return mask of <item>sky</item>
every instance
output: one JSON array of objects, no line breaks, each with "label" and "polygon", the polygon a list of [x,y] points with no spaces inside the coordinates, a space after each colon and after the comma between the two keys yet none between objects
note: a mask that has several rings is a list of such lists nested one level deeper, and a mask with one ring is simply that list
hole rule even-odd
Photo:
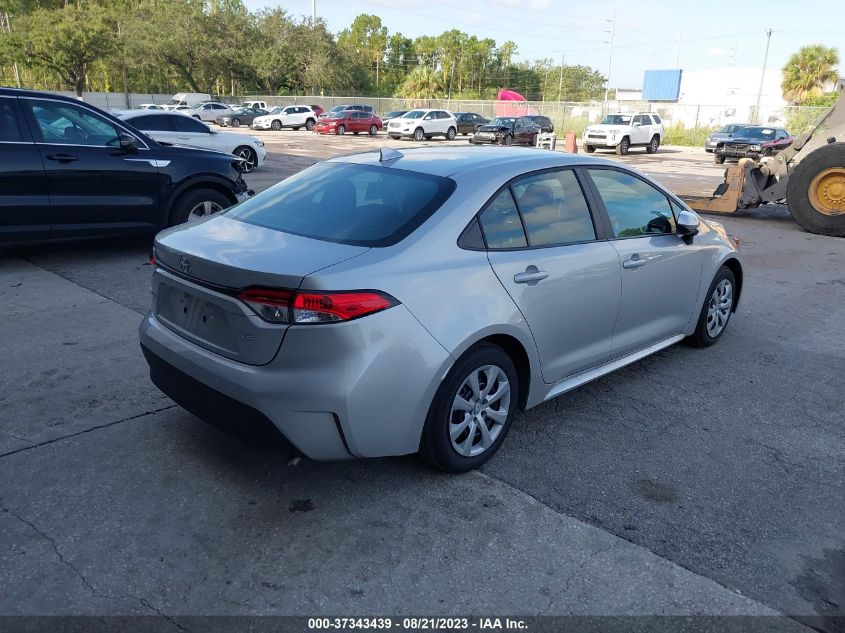
[{"label": "sky", "polygon": [[[828,0],[680,0],[659,2],[655,0],[583,0],[576,2],[561,0],[369,0],[316,0],[317,15],[326,20],[330,30],[336,33],[346,28],[359,13],[378,14],[391,33],[400,32],[408,37],[437,34],[455,28],[480,38],[491,37],[500,44],[508,39],[518,44],[515,60],[554,59],[558,64],[563,54],[566,64],[584,64],[610,75],[610,87],[641,88],[644,70],[676,68],[676,53],[680,69],[696,70],[736,66],[762,67],[767,28],[772,29],[767,68],[782,68],[791,54],[804,45],[818,43],[838,48],[841,57],[840,72],[845,73],[845,3]],[[244,0],[250,10],[280,6],[293,16],[311,15],[311,0]],[[615,15],[613,56],[610,60],[610,28]]]}]

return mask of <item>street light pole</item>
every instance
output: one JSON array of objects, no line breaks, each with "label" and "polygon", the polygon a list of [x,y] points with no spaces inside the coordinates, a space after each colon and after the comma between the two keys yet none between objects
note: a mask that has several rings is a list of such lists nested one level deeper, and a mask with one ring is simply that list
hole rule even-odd
[{"label": "street light pole", "polygon": [[764,83],[768,55],[772,29],[768,28],[766,31],[766,43],[764,55],[763,64],[757,95],[753,121],[755,123],[759,123],[759,114],[761,97]]},{"label": "street light pole", "polygon": [[316,22],[316,0],[312,0],[311,4],[312,8],[312,20],[315,24]]},{"label": "street light pole", "polygon": [[607,104],[612,62],[614,38],[616,9],[614,9],[612,20],[604,20],[611,23],[610,35],[607,80],[604,98],[605,108]]}]

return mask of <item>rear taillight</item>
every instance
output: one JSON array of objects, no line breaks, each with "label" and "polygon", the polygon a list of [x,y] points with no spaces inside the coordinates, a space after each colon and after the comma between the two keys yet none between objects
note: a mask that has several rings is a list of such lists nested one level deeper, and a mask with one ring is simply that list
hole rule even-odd
[{"label": "rear taillight", "polygon": [[274,323],[312,324],[341,322],[358,318],[384,310],[398,304],[397,300],[381,292],[373,291],[314,292],[305,291],[295,292],[287,290],[252,288],[239,293],[238,298],[248,305],[264,320]]}]

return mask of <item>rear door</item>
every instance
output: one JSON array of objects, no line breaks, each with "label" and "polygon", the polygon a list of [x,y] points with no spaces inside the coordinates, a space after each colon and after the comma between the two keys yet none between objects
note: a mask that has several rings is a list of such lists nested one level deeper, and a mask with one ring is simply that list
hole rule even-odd
[{"label": "rear door", "polygon": [[650,119],[642,115],[637,115],[632,118],[631,139],[631,144],[646,144],[650,139]]},{"label": "rear door", "polygon": [[172,144],[177,143],[177,136],[176,131],[172,124],[172,117],[183,115],[161,114],[154,114],[144,115],[132,118],[127,121],[131,126],[147,134],[158,142]]},{"label": "rear door", "polygon": [[521,178],[502,190],[480,213],[479,218],[488,251],[488,258],[497,276],[522,313],[536,341],[544,382],[553,383],[605,362],[611,354],[611,336],[620,305],[621,271],[616,250],[604,237],[601,226],[594,225],[582,188],[573,169],[545,171]]},{"label": "rear door", "polygon": [[136,135],[139,152],[130,154],[119,148],[119,133],[131,133],[93,108],[80,104],[46,98],[20,98],[20,103],[28,120],[44,165],[51,205],[52,230],[55,237],[56,231],[87,233],[115,229],[137,228],[146,230],[158,226],[160,221],[160,179],[155,160],[148,157],[149,150],[145,142]]},{"label": "rear door", "polygon": [[208,126],[203,123],[192,118],[176,115],[172,115],[167,118],[171,119],[170,123],[174,129],[176,141],[180,144],[207,149],[221,149],[222,143],[218,141],[218,135],[213,134]]},{"label": "rear door", "polygon": [[692,317],[701,282],[703,252],[697,243],[688,244],[677,234],[673,209],[666,194],[635,174],[615,168],[595,168],[587,170],[609,222],[608,232],[613,246],[619,254],[619,270],[622,280],[622,302],[613,336],[612,357],[619,357],[684,332]]},{"label": "rear door", "polygon": [[20,111],[17,97],[1,96],[0,101],[0,242],[9,241],[46,239],[50,234],[50,205],[43,162]]}]

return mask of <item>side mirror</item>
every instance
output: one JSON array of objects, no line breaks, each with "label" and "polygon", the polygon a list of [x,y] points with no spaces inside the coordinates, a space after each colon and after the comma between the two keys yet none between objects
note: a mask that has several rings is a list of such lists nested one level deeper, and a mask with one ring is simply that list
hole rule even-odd
[{"label": "side mirror", "polygon": [[700,221],[697,215],[690,211],[686,210],[682,210],[678,215],[677,220],[677,232],[684,240],[687,244],[691,244],[693,240],[693,237],[699,233]]},{"label": "side mirror", "polygon": [[640,127],[641,125],[641,123],[639,122],[635,122],[631,125],[633,125],[633,127]]},{"label": "side mirror", "polygon": [[138,148],[137,139],[133,136],[129,134],[125,133],[119,133],[119,144],[121,149],[127,153],[138,153]]}]

